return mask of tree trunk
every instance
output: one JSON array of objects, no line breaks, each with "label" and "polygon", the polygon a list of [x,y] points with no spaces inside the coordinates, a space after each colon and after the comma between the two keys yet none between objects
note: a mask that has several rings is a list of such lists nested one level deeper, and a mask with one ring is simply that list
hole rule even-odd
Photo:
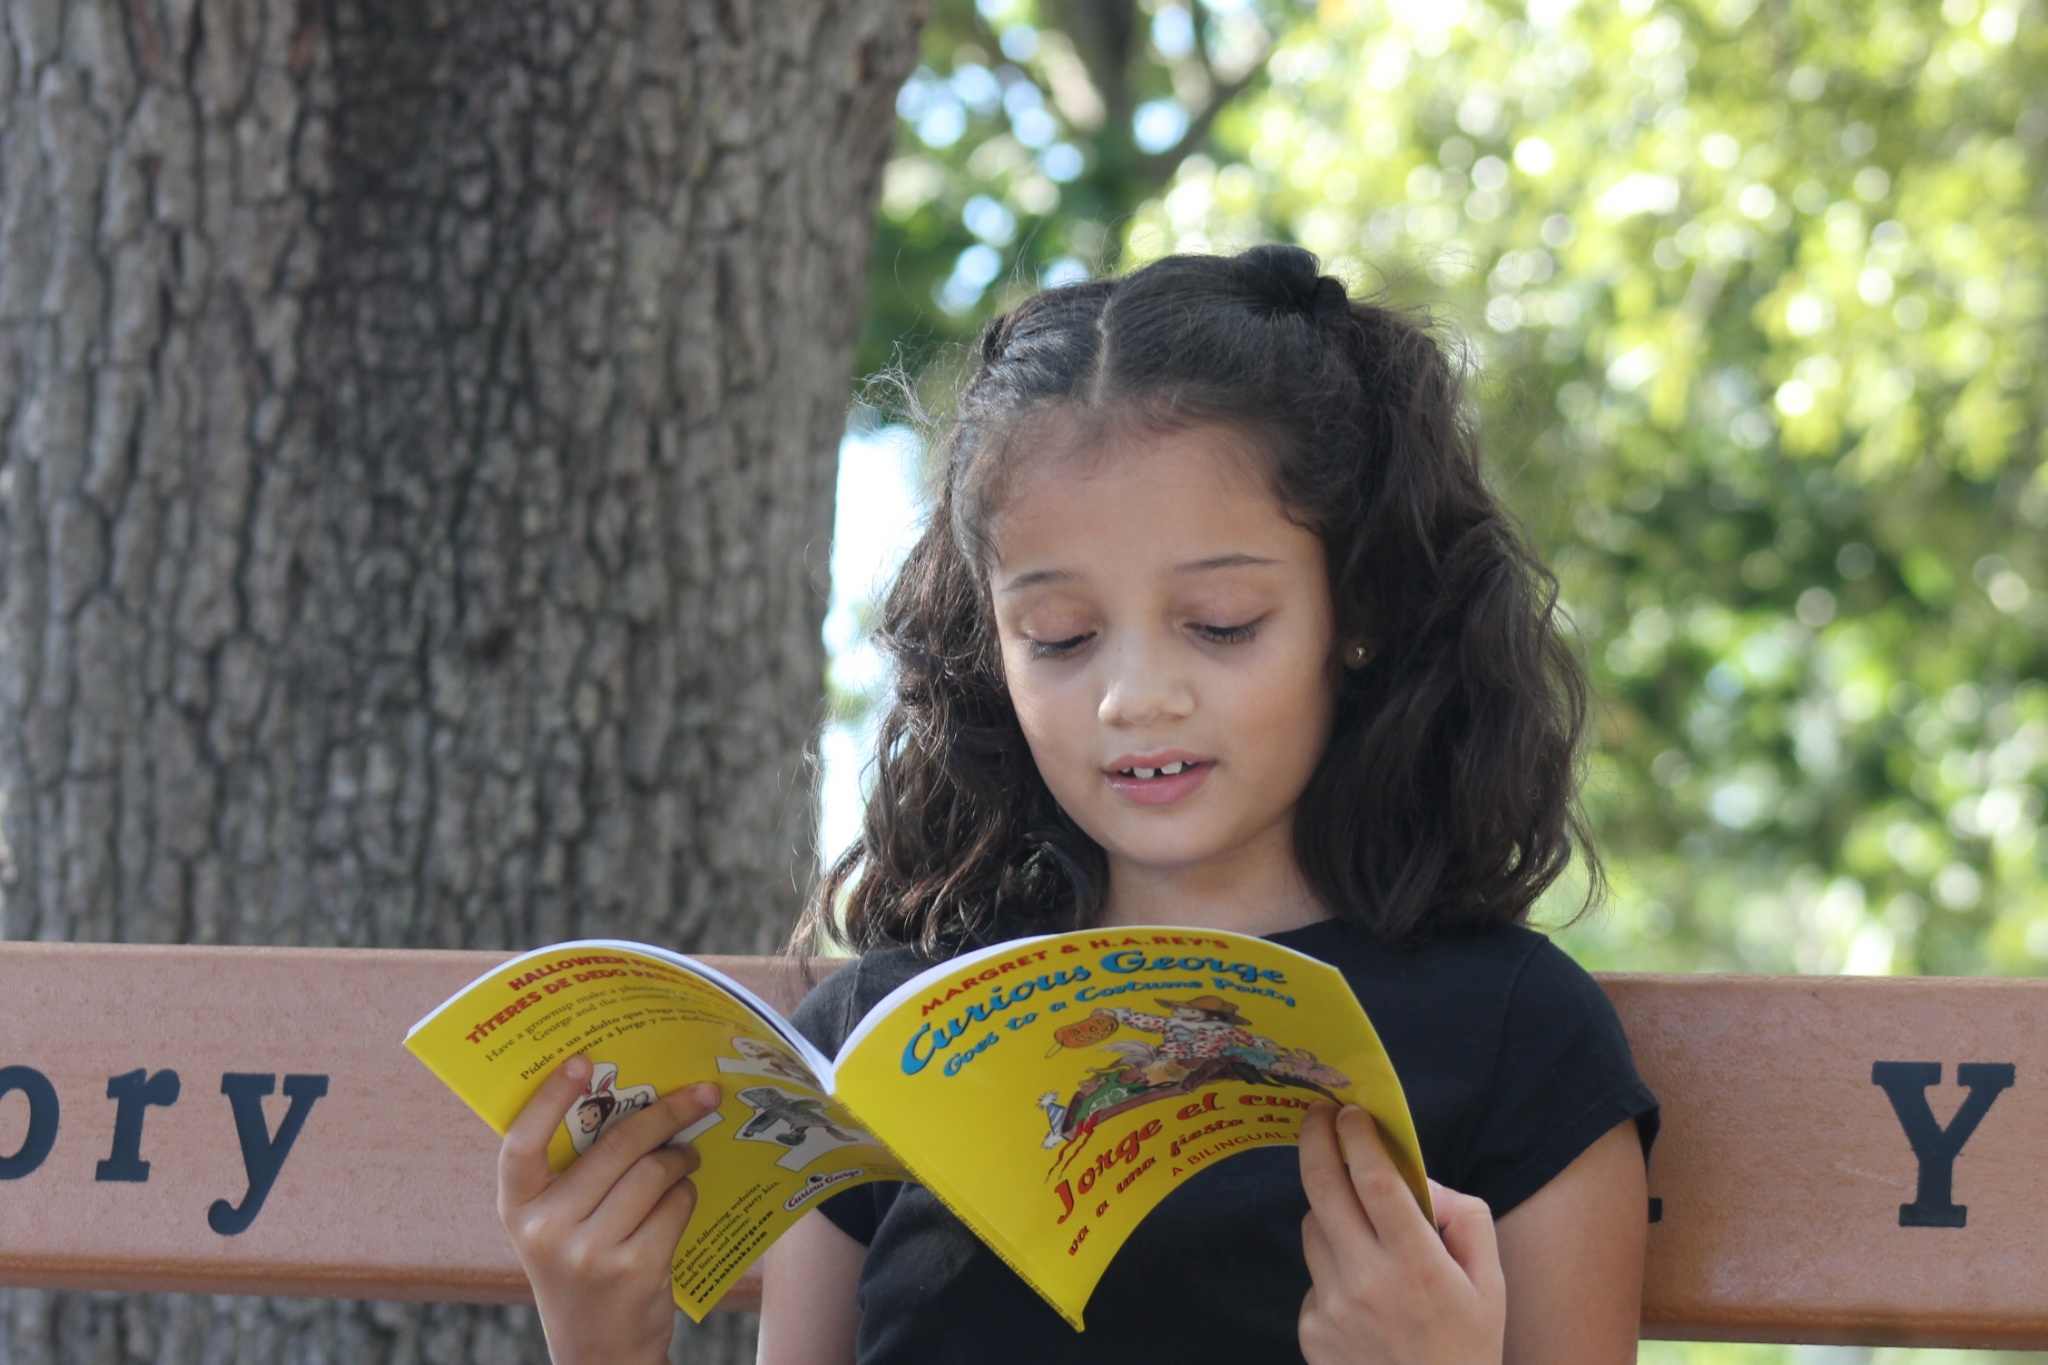
[{"label": "tree trunk", "polygon": [[[915,58],[916,0],[7,0],[0,47],[0,788],[9,857],[0,935],[15,938],[503,948],[603,932],[718,953],[769,951],[786,932],[810,871],[814,793],[804,758],[822,707],[822,620],[834,469],[895,89]],[[527,1310],[0,1292],[0,1361],[541,1360],[545,1352]],[[702,1359],[752,1358],[745,1321],[701,1335]]]}]

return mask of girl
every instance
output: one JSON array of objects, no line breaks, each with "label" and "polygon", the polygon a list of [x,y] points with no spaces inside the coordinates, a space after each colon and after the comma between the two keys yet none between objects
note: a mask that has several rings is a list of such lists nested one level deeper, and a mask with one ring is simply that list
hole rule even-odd
[{"label": "girl", "polygon": [[[1094,925],[1174,924],[1262,934],[1337,965],[1358,993],[1402,1075],[1430,1171],[1440,1179],[1434,1231],[1402,1189],[1365,1115],[1317,1105],[1297,1154],[1258,1148],[1220,1162],[1167,1198],[1111,1263],[1078,1336],[921,1187],[877,1184],[831,1198],[767,1253],[762,1362],[1260,1361],[1611,1364],[1634,1360],[1646,1218],[1644,1162],[1657,1118],[1604,994],[1524,920],[1583,838],[1574,792],[1584,684],[1553,618],[1554,587],[1486,488],[1452,366],[1429,334],[1405,315],[1352,299],[1304,250],[1265,245],[1231,258],[1174,256],[1118,279],[1047,290],[991,324],[943,448],[947,472],[933,517],[887,600],[881,637],[898,670],[862,839],[831,867],[796,938],[799,949],[836,936],[863,956],[814,990],[795,1020],[829,1054],[880,997],[937,958],[1004,937]],[[659,1359],[666,1340],[666,1255],[687,1216],[689,1153],[656,1146],[699,1114],[705,1097],[670,1096],[552,1181],[537,1156],[578,1084],[565,1067],[506,1138],[500,1208],[529,1271],[558,1361]]]}]

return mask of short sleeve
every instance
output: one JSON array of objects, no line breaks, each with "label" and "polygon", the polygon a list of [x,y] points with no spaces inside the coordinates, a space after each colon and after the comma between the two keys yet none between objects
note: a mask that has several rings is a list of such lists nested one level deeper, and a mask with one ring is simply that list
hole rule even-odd
[{"label": "short sleeve", "polygon": [[1467,1193],[1484,1198],[1498,1218],[1539,1190],[1610,1129],[1629,1118],[1635,1118],[1646,1161],[1659,1124],[1658,1101],[1637,1074],[1617,1013],[1596,980],[1548,939],[1538,940],[1517,974],[1507,1001],[1493,1072],[1464,1163]]},{"label": "short sleeve", "polygon": [[[863,1013],[860,1008],[863,962],[857,961],[820,980],[789,1018],[798,1031],[828,1057],[834,1056]],[[871,1243],[884,1212],[900,1187],[896,1182],[876,1182],[826,1197],[818,1206],[830,1222],[864,1245]]]}]

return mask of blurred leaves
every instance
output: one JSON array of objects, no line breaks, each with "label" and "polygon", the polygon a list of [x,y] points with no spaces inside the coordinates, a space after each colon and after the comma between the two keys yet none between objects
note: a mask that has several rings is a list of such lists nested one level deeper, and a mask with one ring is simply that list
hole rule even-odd
[{"label": "blurred leaves", "polygon": [[1142,5],[1129,0],[937,0],[924,34],[924,60],[899,95],[902,139],[885,181],[871,292],[858,361],[862,375],[899,365],[917,374],[947,345],[974,338],[985,318],[1045,283],[1065,283],[1115,270],[1132,213],[1164,189],[1192,151],[1208,142],[1213,119],[1259,81],[1277,34],[1309,11],[1281,0]]},{"label": "blurred leaves", "polygon": [[[906,148],[892,169],[864,362],[916,361],[1040,281],[1075,278],[1177,250],[1233,250],[1262,239],[1298,240],[1350,283],[1428,306],[1470,347],[1476,404],[1502,485],[1556,568],[1600,698],[1587,794],[1616,883],[1613,903],[1566,938],[1591,965],[1673,970],[2034,971],[2048,958],[2048,842],[2040,837],[2048,775],[2048,387],[2040,377],[2048,335],[2048,34],[2040,0],[1638,0],[1578,5],[1569,0],[1327,0],[1317,8],[1140,5],[1121,39],[1054,27],[1095,7],[991,3],[941,14],[905,100]],[[1099,42],[1123,56],[1121,87],[1095,58],[1098,123],[1062,88]],[[1079,159],[1049,173],[1055,147]]]}]

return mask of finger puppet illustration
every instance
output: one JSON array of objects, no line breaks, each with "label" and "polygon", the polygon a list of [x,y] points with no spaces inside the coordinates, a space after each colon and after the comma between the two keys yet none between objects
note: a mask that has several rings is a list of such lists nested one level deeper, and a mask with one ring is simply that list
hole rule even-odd
[{"label": "finger puppet illustration", "polygon": [[[652,1084],[617,1085],[618,1066],[610,1062],[595,1062],[584,1090],[563,1121],[577,1156],[584,1154],[603,1133],[632,1114],[654,1103],[660,1094]],[[668,1145],[678,1145],[691,1141],[721,1121],[723,1116],[714,1110],[668,1139]]]},{"label": "finger puppet illustration", "polygon": [[739,1036],[731,1039],[730,1044],[737,1057],[717,1057],[717,1066],[720,1073],[759,1076],[785,1080],[814,1089],[822,1088],[813,1073],[790,1053],[752,1037]]},{"label": "finger puppet illustration", "polygon": [[785,1169],[800,1170],[827,1153],[852,1145],[872,1145],[876,1142],[869,1134],[838,1124],[828,1112],[824,1101],[810,1096],[793,1095],[774,1086],[755,1086],[740,1090],[738,1098],[755,1111],[736,1135],[739,1139],[775,1143],[788,1149],[775,1164]]},{"label": "finger puppet illustration", "polygon": [[[1170,1012],[1162,1015],[1128,1008],[1097,1008],[1090,1017],[1055,1031],[1056,1051],[1097,1045],[1097,1051],[1112,1054],[1114,1061],[1089,1067],[1070,1098],[1062,1102],[1057,1092],[1047,1091],[1036,1101],[1049,1122],[1044,1148],[1062,1148],[1088,1136],[1099,1122],[1142,1105],[1177,1098],[1227,1080],[1258,1086],[1303,1088],[1334,1100],[1334,1091],[1351,1085],[1348,1076],[1322,1062],[1308,1049],[1284,1046],[1254,1031],[1236,1005],[1213,994],[1182,1000],[1158,999]],[[1156,1040],[1124,1038],[1108,1041],[1121,1027],[1156,1036]]]},{"label": "finger puppet illustration", "polygon": [[604,1131],[631,1114],[653,1103],[659,1097],[655,1087],[648,1084],[621,1086],[617,1085],[618,1067],[611,1062],[596,1062],[581,1096],[564,1119],[577,1155],[583,1155]]}]

